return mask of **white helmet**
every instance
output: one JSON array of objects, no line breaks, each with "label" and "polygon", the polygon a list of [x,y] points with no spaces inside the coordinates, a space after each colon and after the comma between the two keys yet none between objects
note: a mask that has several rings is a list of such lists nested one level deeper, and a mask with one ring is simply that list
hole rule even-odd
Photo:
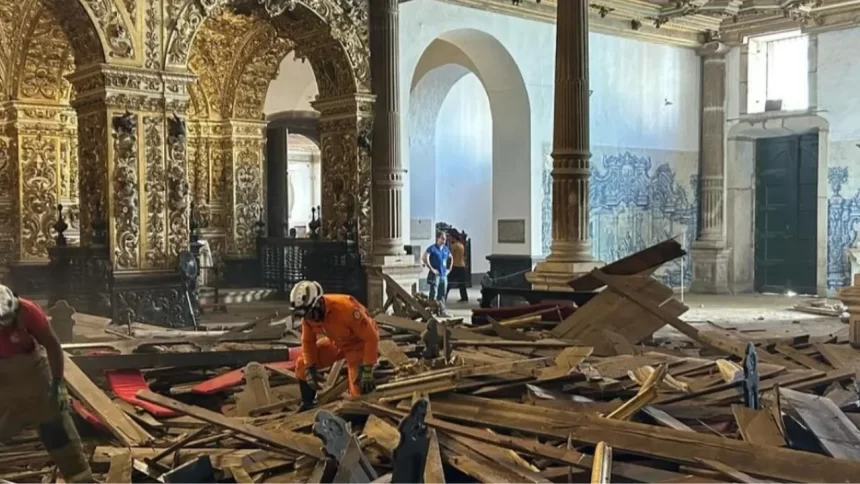
[{"label": "white helmet", "polygon": [[323,288],[318,282],[312,281],[301,281],[294,285],[290,294],[290,304],[295,314],[302,315],[315,305],[323,295]]},{"label": "white helmet", "polygon": [[0,324],[12,322],[18,309],[19,303],[17,297],[10,288],[4,285],[0,285]]}]

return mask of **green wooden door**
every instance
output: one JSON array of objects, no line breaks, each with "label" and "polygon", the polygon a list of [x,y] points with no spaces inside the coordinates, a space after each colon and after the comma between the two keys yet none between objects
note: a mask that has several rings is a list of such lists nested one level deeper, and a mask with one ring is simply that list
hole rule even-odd
[{"label": "green wooden door", "polygon": [[818,133],[804,135],[762,139],[756,141],[755,277],[755,289],[760,292],[774,292],[781,293],[789,290],[802,294],[814,294],[816,290],[816,274]]}]

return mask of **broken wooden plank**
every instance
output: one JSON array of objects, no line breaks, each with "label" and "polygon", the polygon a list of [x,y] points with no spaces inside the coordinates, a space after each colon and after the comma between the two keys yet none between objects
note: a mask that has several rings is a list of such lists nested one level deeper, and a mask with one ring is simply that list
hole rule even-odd
[{"label": "broken wooden plank", "polygon": [[607,445],[605,442],[599,442],[595,448],[594,460],[592,469],[591,480],[591,484],[609,484],[612,470],[612,447]]},{"label": "broken wooden plank", "polygon": [[265,430],[259,427],[237,422],[207,409],[185,404],[169,398],[159,395],[147,390],[142,390],[137,393],[138,398],[149,402],[158,404],[182,414],[189,415],[217,426],[251,437],[268,444],[319,459],[323,458],[320,441],[315,437],[286,430],[282,430],[275,432]]},{"label": "broken wooden plank", "polygon": [[835,458],[860,462],[860,431],[836,405],[829,399],[815,395],[811,395],[785,388],[779,388],[779,392],[782,404],[787,403],[810,430],[826,452]]},{"label": "broken wooden plank", "polygon": [[751,409],[743,405],[736,404],[731,406],[739,431],[745,441],[755,444],[775,446],[780,447],[785,446],[785,439],[776,423],[773,419],[772,412],[765,410],[757,410]]},{"label": "broken wooden plank", "polygon": [[716,471],[729,478],[732,482],[752,484],[764,482],[754,478],[749,475],[713,459],[707,459],[699,458],[699,462],[712,470]]},{"label": "broken wooden plank", "polygon": [[[539,474],[504,460],[499,461],[488,456],[482,450],[494,449],[498,452],[504,452],[499,448],[461,437],[439,433],[439,441],[443,449],[443,456],[450,465],[483,482],[506,482],[541,483],[548,484],[550,481]],[[478,448],[470,444],[476,444],[484,448]]]},{"label": "broken wooden plank", "polygon": [[[589,456],[570,449],[561,449],[550,445],[542,444],[532,439],[499,435],[490,432],[456,424],[428,416],[424,419],[426,424],[434,428],[451,434],[458,435],[525,454],[548,459],[586,471],[590,471],[594,460]],[[680,476],[673,472],[635,464],[618,462],[614,465],[613,472],[623,478],[641,482],[655,482],[675,478]],[[381,405],[362,401],[363,406],[378,414],[400,418],[406,416],[406,412]],[[434,411],[437,404],[434,400]]]},{"label": "broken wooden plank", "polygon": [[379,342],[379,353],[384,357],[390,361],[395,368],[407,365],[412,361],[400,348],[393,340],[383,340]]},{"label": "broken wooden plank", "polygon": [[454,394],[449,394],[435,399],[433,410],[435,416],[503,428],[548,438],[566,439],[571,433],[578,442],[594,445],[602,441],[619,450],[695,465],[699,457],[706,455],[741,471],[770,478],[794,481],[845,482],[853,480],[860,470],[860,463],[843,460],[835,460],[829,457],[781,448],[764,446],[710,435],[681,431],[644,424],[558,411],[551,409]]},{"label": "broken wooden plank", "polygon": [[[261,452],[257,449],[206,448],[178,448],[179,462],[183,463],[191,461],[201,455],[209,455],[214,467],[223,468],[243,465],[243,460],[254,453]],[[92,464],[101,465],[109,464],[114,455],[128,451],[135,460],[142,462],[155,456],[161,450],[156,448],[144,448],[140,447],[126,448],[111,446],[97,446],[92,454]],[[270,459],[282,463],[290,461],[278,456]]]},{"label": "broken wooden plank", "polygon": [[810,369],[827,372],[833,370],[833,367],[825,363],[823,363],[801,352],[786,344],[778,344],[774,346],[775,351],[796,362]]},{"label": "broken wooden plank", "polygon": [[132,484],[132,457],[130,451],[124,448],[123,451],[116,454],[111,457],[109,470],[107,478],[107,482],[120,484],[125,483]]},{"label": "broken wooden plank", "polygon": [[126,414],[123,410],[116,406],[113,402],[75,363],[67,353],[64,354],[65,365],[64,380],[71,393],[96,415],[99,419],[124,446],[129,447],[143,446],[153,440],[152,436]]},{"label": "broken wooden plank", "polygon": [[445,483],[444,471],[442,465],[442,457],[438,439],[435,429],[429,429],[428,434],[429,443],[424,470],[423,478],[423,482],[428,483]]}]

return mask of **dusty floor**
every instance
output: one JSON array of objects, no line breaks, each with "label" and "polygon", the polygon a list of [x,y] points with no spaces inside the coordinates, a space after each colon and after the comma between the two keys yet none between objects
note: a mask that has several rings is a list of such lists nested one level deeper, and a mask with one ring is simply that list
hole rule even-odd
[{"label": "dusty floor", "polygon": [[[791,306],[810,298],[752,294],[748,295],[712,295],[684,294],[683,301],[690,309],[681,318],[701,329],[736,329],[752,336],[757,333],[770,337],[808,334],[814,336],[829,335],[846,326],[836,318],[819,316],[795,311]],[[285,309],[286,302],[270,300],[230,305],[227,313],[208,313],[203,316],[201,323],[209,328],[246,322]],[[456,303],[457,293],[451,292],[449,302],[449,311],[453,317],[469,320],[473,308],[478,307],[479,289],[473,288],[469,290],[470,303]],[[681,337],[679,333],[667,325],[655,335],[658,339]],[[680,301],[682,295],[675,295]]]}]

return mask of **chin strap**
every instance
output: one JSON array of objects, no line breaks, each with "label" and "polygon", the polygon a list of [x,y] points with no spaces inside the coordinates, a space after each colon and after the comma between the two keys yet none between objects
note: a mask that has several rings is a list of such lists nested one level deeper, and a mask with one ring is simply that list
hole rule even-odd
[{"label": "chin strap", "polygon": [[315,321],[321,321],[324,316],[324,311],[322,306],[319,302],[312,307],[308,309],[307,316],[308,318]]}]

